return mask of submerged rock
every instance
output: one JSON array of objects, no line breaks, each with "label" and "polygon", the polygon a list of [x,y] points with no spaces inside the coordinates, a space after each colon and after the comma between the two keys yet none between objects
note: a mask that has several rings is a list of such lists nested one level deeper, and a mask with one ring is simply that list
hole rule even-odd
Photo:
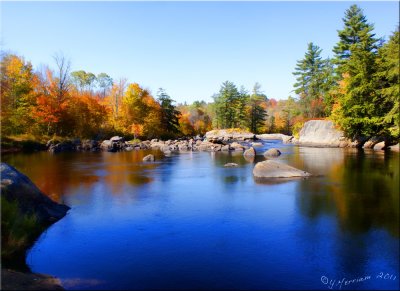
[{"label": "submerged rock", "polygon": [[274,148],[272,148],[268,150],[264,153],[265,158],[266,157],[276,157],[281,155],[281,153],[278,149]]},{"label": "submerged rock", "polygon": [[307,172],[298,169],[282,163],[276,161],[270,160],[260,162],[256,164],[253,170],[253,174],[255,178],[285,178],[304,177],[308,177],[312,175]]}]

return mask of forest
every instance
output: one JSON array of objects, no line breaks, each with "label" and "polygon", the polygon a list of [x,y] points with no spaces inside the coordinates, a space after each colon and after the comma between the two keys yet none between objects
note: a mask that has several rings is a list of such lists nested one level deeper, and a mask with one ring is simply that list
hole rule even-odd
[{"label": "forest", "polygon": [[256,133],[274,133],[297,134],[305,121],[312,119],[331,119],[351,138],[378,136],[393,139],[399,139],[399,29],[397,28],[387,40],[374,35],[374,25],[370,23],[357,5],[353,5],[345,12],[342,28],[338,30],[338,43],[332,48],[334,57],[326,59],[321,58],[322,49],[315,43],[308,44],[303,58],[294,64],[293,73],[296,78],[293,95],[283,100],[277,100],[263,93],[261,86],[257,83],[251,88],[240,87],[229,81],[223,82],[219,91],[212,96],[213,102],[196,101],[191,104],[177,104],[165,90],[160,88],[156,94],[136,83],[123,78],[115,80],[106,73],[95,74],[84,70],[71,71],[71,62],[61,54],[54,55],[54,65],[35,68],[23,57],[13,53],[1,52],[1,137],[27,136],[41,139],[57,136],[99,139],[117,135],[141,139],[159,138],[163,139],[201,135],[214,128],[240,128]]}]

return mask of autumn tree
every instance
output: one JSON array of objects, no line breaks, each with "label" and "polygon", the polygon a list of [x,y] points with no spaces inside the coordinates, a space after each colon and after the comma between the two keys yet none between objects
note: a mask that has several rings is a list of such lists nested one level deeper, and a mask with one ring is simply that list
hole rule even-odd
[{"label": "autumn tree", "polygon": [[34,74],[31,63],[27,62],[22,58],[11,54],[6,54],[2,56],[0,65],[1,73],[0,79],[1,93],[1,128],[2,134],[19,134],[29,131],[32,123],[31,110],[36,98],[35,87],[38,81],[37,76]]}]

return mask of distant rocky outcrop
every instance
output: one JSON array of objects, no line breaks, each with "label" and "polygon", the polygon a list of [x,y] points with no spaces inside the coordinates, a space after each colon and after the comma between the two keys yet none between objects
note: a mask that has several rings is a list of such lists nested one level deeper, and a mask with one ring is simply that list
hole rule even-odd
[{"label": "distant rocky outcrop", "polygon": [[298,145],[307,146],[335,147],[347,147],[352,146],[352,142],[346,138],[343,132],[335,128],[334,122],[327,120],[310,120],[305,123],[300,132],[298,140],[294,140],[293,143]]},{"label": "distant rocky outcrop", "polygon": [[276,161],[270,160],[266,160],[268,161],[258,162],[253,169],[253,174],[256,179],[261,179],[282,178],[308,177],[312,175],[307,172],[298,169],[282,163]]}]

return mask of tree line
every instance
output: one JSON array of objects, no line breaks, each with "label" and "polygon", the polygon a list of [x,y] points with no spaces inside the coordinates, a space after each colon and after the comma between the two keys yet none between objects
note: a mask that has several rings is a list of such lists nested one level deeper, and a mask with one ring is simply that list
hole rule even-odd
[{"label": "tree line", "polygon": [[355,4],[345,11],[342,30],[338,30],[338,42],[333,49],[334,57],[325,59],[321,57],[322,49],[312,42],[308,44],[304,57],[296,63],[293,74],[296,78],[294,96],[280,101],[267,97],[257,82],[250,91],[229,81],[223,82],[218,93],[213,95],[213,102],[196,101],[191,104],[176,104],[163,88],[155,96],[148,90],[135,83],[130,83],[125,79],[114,80],[106,73],[96,74],[82,70],[71,72],[69,61],[61,55],[54,56],[55,68],[43,67],[39,70],[34,70],[30,62],[15,54],[3,53],[1,57],[1,135],[16,135],[29,133],[34,135],[102,138],[117,134],[139,138],[168,138],[201,135],[214,128],[241,128],[256,133],[268,133],[279,132],[287,134],[296,134],[306,120],[318,118],[333,120],[351,139],[379,135],[394,139],[399,139],[399,30],[394,31],[388,41],[376,37],[373,31],[374,27],[367,20],[361,9]]}]

